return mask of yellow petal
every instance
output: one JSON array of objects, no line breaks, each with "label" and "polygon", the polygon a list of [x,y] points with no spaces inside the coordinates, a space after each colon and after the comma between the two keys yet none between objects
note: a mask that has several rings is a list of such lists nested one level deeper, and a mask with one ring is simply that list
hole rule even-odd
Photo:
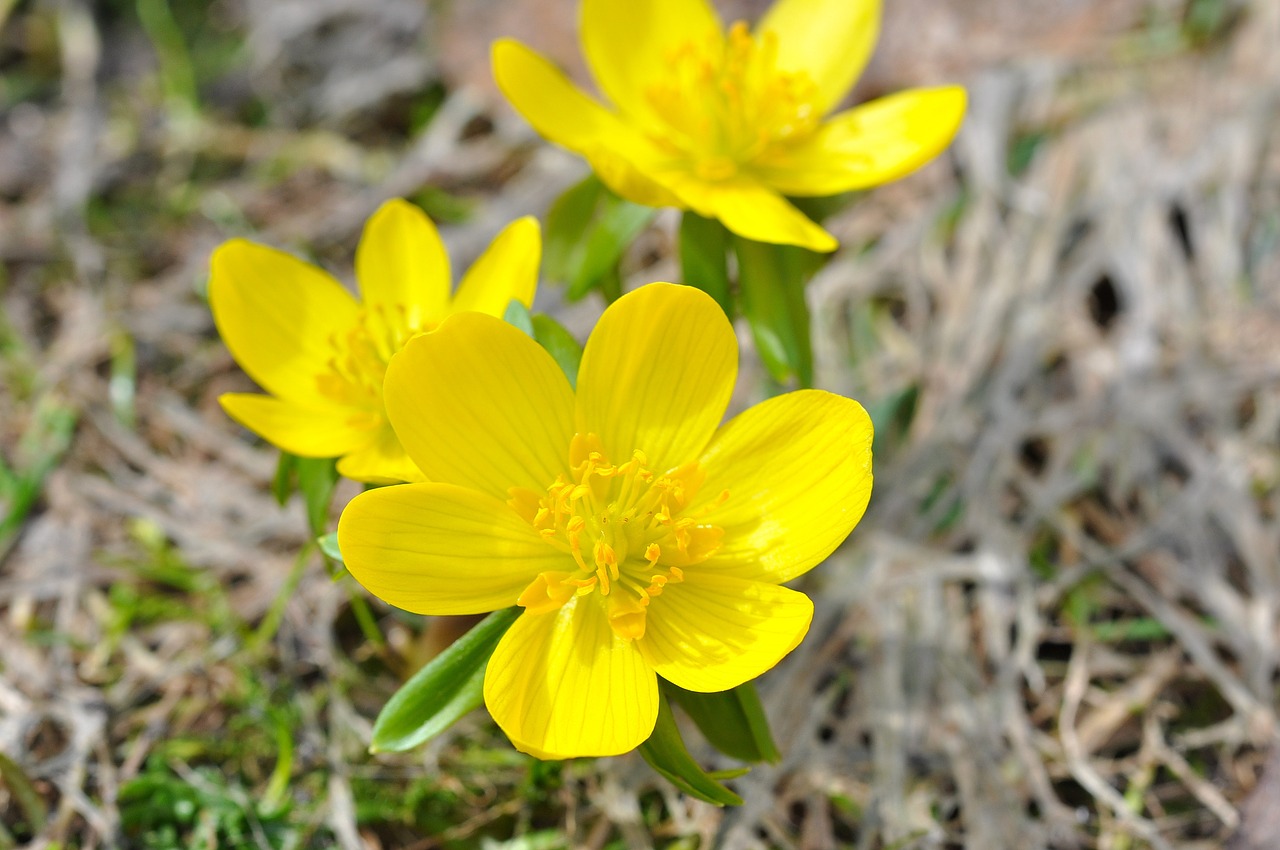
[{"label": "yellow petal", "polygon": [[389,423],[384,419],[376,434],[361,447],[342,457],[337,464],[337,470],[343,476],[352,480],[375,484],[390,484],[404,482],[421,482],[427,480],[404,450]]},{"label": "yellow petal", "polygon": [[521,43],[510,39],[500,39],[492,45],[492,61],[495,80],[499,88],[512,104],[537,131],[552,141],[581,153],[611,136],[630,136],[633,132],[623,120],[583,92],[561,71],[545,58]]},{"label": "yellow petal", "polygon": [[583,0],[580,21],[581,39],[586,60],[601,89],[619,110],[642,120],[650,120],[648,90],[671,65],[674,52],[689,42],[702,47],[708,55],[718,55],[723,36],[721,24],[713,7],[705,0]]},{"label": "yellow petal", "polygon": [[625,295],[606,310],[586,344],[579,372],[576,415],[577,431],[600,435],[607,457],[614,463],[627,461],[637,449],[644,452],[652,469],[663,471],[698,457],[722,419],[736,379],[737,341],[731,326],[714,299],[697,289],[666,283],[652,283]]},{"label": "yellow petal", "polygon": [[600,179],[616,193],[636,203],[654,206],[679,205],[678,199],[656,178],[661,170],[663,156],[628,123],[582,92],[553,64],[521,43],[508,39],[500,39],[492,47],[493,72],[497,85],[513,106],[544,137],[587,158]]},{"label": "yellow petal", "polygon": [[391,423],[410,456],[429,480],[474,487],[505,501],[510,487],[522,487],[540,493],[567,469],[569,445],[573,434],[573,393],[566,378],[549,354],[528,336],[500,319],[470,311],[449,316],[436,331],[418,336],[392,358],[384,382],[384,399]]},{"label": "yellow petal", "polygon": [[777,63],[780,70],[806,73],[818,87],[815,106],[821,114],[835,107],[851,87],[871,57],[879,31],[881,0],[777,0],[759,24],[758,32],[775,34],[778,45]]},{"label": "yellow petal", "polygon": [[657,717],[658,695],[655,673],[636,650],[634,642],[617,637],[608,625],[605,607],[595,595],[574,598],[552,614],[522,614],[503,637],[489,661],[484,682],[484,700],[492,716],[518,749],[543,758],[617,755],[634,749],[651,734]]},{"label": "yellow petal", "polygon": [[637,204],[654,207],[672,206],[682,208],[687,207],[668,186],[670,171],[652,164],[648,172],[644,171],[625,155],[609,147],[609,142],[605,140],[591,146],[582,152],[596,175],[606,187],[619,196]]},{"label": "yellow petal", "polygon": [[220,246],[212,256],[208,299],[221,337],[241,367],[261,386],[276,397],[309,406],[327,406],[326,400],[318,393],[317,376],[329,370],[328,364],[334,353],[329,340],[346,334],[357,322],[359,308],[354,298],[330,275],[283,252],[236,238]]},{"label": "yellow petal", "polygon": [[260,394],[242,393],[226,393],[219,396],[219,402],[229,417],[277,447],[297,456],[319,458],[336,457],[358,449],[370,442],[378,426],[378,418],[365,413],[334,407],[310,407]]},{"label": "yellow petal", "polygon": [[541,572],[573,565],[571,559],[554,549],[503,502],[473,490],[440,483],[418,483],[379,488],[358,495],[345,507],[338,524],[338,542],[347,569],[370,593],[399,608],[421,614],[480,614],[514,605],[521,592]]},{"label": "yellow petal", "polygon": [[761,242],[796,245],[820,252],[834,251],[839,244],[826,230],[812,221],[774,190],[760,183],[743,180],[717,183],[685,180],[674,187],[685,205],[707,218],[717,218],[731,231],[746,238]]},{"label": "yellow petal", "polygon": [[863,515],[872,489],[872,423],[858,402],[820,390],[801,390],[766,400],[735,417],[717,434],[701,459],[707,482],[687,510],[694,514],[727,489],[729,497],[698,520],[724,529],[720,547],[702,567],[744,578],[779,583],[793,579],[824,560],[846,537]]},{"label": "yellow petal", "polygon": [[934,158],[949,145],[962,123],[967,95],[961,86],[948,87],[909,90],[881,98],[830,117],[813,136],[789,148],[779,148],[768,159],[753,165],[753,174],[782,193],[795,196],[825,196],[877,185],[903,177]]},{"label": "yellow petal", "polygon": [[375,314],[383,309],[393,318],[403,313],[397,324],[402,322],[413,328],[421,328],[427,322],[435,322],[443,318],[450,294],[451,282],[449,259],[434,225],[421,209],[400,198],[385,201],[366,224],[356,254],[356,274],[365,306]]},{"label": "yellow petal", "polygon": [[502,318],[511,300],[516,300],[527,307],[531,306],[537,284],[541,250],[539,225],[535,218],[526,216],[511,223],[497,236],[486,250],[466,272],[448,312],[475,311]]},{"label": "yellow petal", "polygon": [[680,584],[670,584],[648,605],[646,635],[635,643],[644,657],[662,677],[687,690],[709,692],[728,690],[754,678],[773,667],[803,639],[812,621],[813,605],[806,595],[775,585],[701,572],[691,567]]}]

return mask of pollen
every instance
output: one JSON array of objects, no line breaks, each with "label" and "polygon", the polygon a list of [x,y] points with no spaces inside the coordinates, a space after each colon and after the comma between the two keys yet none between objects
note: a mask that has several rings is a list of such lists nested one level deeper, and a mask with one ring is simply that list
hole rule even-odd
[{"label": "pollen", "polygon": [[783,147],[810,136],[823,117],[815,105],[818,87],[807,74],[780,70],[777,63],[777,37],[772,31],[753,35],[745,22],[734,22],[726,36],[684,42],[668,54],[665,76],[645,91],[647,103],[660,120],[661,128],[650,134],[655,143],[688,162],[696,175],[708,181],[726,181],[758,160]]},{"label": "pollen", "polygon": [[635,451],[625,462],[613,463],[605,454],[598,435],[578,433],[570,445],[570,473],[559,475],[542,494],[514,488],[508,504],[530,523],[544,539],[566,554],[564,572],[543,572],[519,597],[518,603],[534,614],[554,610],[573,597],[594,596],[605,606],[613,632],[629,641],[644,636],[646,611],[652,599],[684,580],[684,569],[707,560],[719,547],[723,530],[703,520],[707,512],[727,500],[727,490],[696,511],[691,509],[705,475],[696,462],[656,472],[643,451]]}]

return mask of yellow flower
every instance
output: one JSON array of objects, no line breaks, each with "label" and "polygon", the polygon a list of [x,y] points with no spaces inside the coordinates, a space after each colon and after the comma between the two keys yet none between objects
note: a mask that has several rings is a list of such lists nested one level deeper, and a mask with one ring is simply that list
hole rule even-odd
[{"label": "yellow flower", "polygon": [[369,491],[352,499],[339,520],[338,539],[347,568],[371,593],[401,608],[424,614],[482,613],[518,604],[525,609],[499,643],[487,667],[483,694],[491,715],[519,749],[542,758],[618,754],[635,748],[652,733],[658,708],[657,675],[686,689],[710,693],[735,687],[767,671],[800,642],[809,628],[813,607],[806,595],[778,586],[817,565],[839,545],[862,516],[871,490],[871,422],[858,402],[822,391],[800,390],[765,401],[720,426],[737,372],[737,340],[713,299],[690,287],[655,282],[626,295],[607,309],[584,349],[576,394],[548,353],[514,327],[487,316],[463,313],[409,343],[393,360],[385,378],[388,414],[410,455],[432,482]]},{"label": "yellow flower", "polygon": [[585,157],[604,183],[624,198],[651,206],[674,206],[720,220],[730,231],[757,241],[799,245],[817,251],[833,251],[837,241],[782,196],[824,196],[872,186],[902,177],[930,160],[948,145],[962,120],[967,95],[958,85],[905,91],[826,117],[850,88],[872,53],[879,25],[880,0],[778,0],[753,31],[739,21],[725,33],[708,0],[583,0],[580,23],[583,51],[599,87],[615,106],[612,111],[583,93],[546,59],[512,39],[495,42],[492,56],[495,81],[516,109],[545,137]]},{"label": "yellow flower", "polygon": [[237,239],[220,246],[212,257],[209,299],[217,329],[239,365],[270,394],[227,393],[218,399],[229,416],[281,449],[303,457],[340,457],[338,471],[347,478],[377,483],[423,479],[406,454],[386,418],[382,395],[383,377],[389,360],[413,335],[434,329],[446,316],[466,310],[502,316],[512,298],[530,306],[536,288],[541,240],[536,220],[527,217],[508,225],[463,277],[456,294],[451,297],[449,260],[435,227],[420,209],[400,199],[384,203],[367,223],[356,253],[356,276],[362,298],[358,301],[337,280],[318,268],[272,248]]}]

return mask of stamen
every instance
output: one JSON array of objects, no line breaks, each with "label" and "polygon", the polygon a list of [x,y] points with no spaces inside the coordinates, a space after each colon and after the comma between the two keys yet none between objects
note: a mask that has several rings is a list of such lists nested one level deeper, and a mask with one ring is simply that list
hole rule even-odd
[{"label": "stamen", "polygon": [[688,40],[669,53],[661,81],[647,89],[644,96],[666,125],[665,132],[652,134],[653,142],[685,161],[701,179],[714,182],[729,180],[743,167],[764,159],[814,132],[821,117],[813,106],[819,88],[806,73],[782,70],[778,65],[778,38],[772,31],[753,35],[744,21],[734,22],[724,39]]},{"label": "stamen", "polygon": [[615,579],[617,576],[617,560],[615,550],[608,543],[603,540],[598,540],[595,545],[593,553],[595,563],[599,567],[607,567]]},{"label": "stamen", "polygon": [[645,560],[649,562],[650,568],[658,561],[661,556],[661,547],[656,543],[650,543],[646,548],[644,555]]},{"label": "stamen", "polygon": [[517,604],[534,614],[555,610],[574,595],[574,589],[566,580],[568,574],[560,572],[543,572],[523,591],[517,600]]},{"label": "stamen", "polygon": [[360,312],[356,323],[346,331],[330,333],[327,341],[331,356],[327,359],[325,371],[315,377],[317,389],[323,395],[342,404],[382,411],[382,386],[388,362],[410,338],[430,328],[434,324],[423,320],[415,311],[412,316],[404,303],[384,304],[379,303],[365,306]]},{"label": "stamen", "polygon": [[[509,503],[547,542],[569,555],[568,572],[543,574],[521,595],[520,604],[537,611],[550,610],[572,598],[598,594],[602,604],[608,604],[611,628],[622,637],[632,640],[644,635],[644,617],[652,599],[660,596],[669,585],[683,581],[683,569],[705,560],[719,545],[721,530],[681,511],[696,495],[705,476],[696,461],[655,476],[644,453],[635,450],[625,464],[611,465],[597,435],[579,433],[570,445],[570,473],[558,475],[541,496],[512,487]],[[728,495],[723,492],[712,504],[721,504]]]}]

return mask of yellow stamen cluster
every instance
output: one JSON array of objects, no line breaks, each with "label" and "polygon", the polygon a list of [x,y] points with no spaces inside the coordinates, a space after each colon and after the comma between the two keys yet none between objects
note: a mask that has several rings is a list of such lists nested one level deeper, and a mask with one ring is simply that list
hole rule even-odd
[{"label": "yellow stamen cluster", "polygon": [[734,23],[723,42],[687,42],[672,52],[668,64],[668,77],[645,92],[649,104],[670,131],[654,137],[655,142],[683,158],[692,160],[696,174],[707,181],[728,179],[772,147],[802,139],[815,130],[822,116],[813,103],[818,88],[808,74],[784,72],[777,68],[777,37],[772,31],[754,36],[743,21]]},{"label": "yellow stamen cluster", "polygon": [[[669,585],[684,580],[683,568],[707,559],[719,546],[723,531],[716,526],[698,523],[696,516],[681,515],[696,494],[704,476],[696,461],[656,475],[643,452],[636,450],[625,464],[610,464],[596,434],[580,434],[574,436],[570,451],[571,475],[560,475],[542,494],[515,489],[509,504],[535,527],[541,536],[572,559],[565,571],[544,572],[521,594],[518,603],[535,614],[555,609],[573,597],[597,593],[608,607],[610,625],[619,636],[634,639],[644,635],[646,607]],[[721,504],[729,495],[725,491],[713,504]]]},{"label": "yellow stamen cluster", "polygon": [[382,409],[382,387],[387,365],[392,357],[413,336],[425,329],[411,322],[404,304],[387,305],[376,304],[361,311],[360,320],[344,334],[332,334],[328,341],[331,354],[327,364],[330,370],[317,376],[317,387],[321,394],[342,404],[378,410]]}]

